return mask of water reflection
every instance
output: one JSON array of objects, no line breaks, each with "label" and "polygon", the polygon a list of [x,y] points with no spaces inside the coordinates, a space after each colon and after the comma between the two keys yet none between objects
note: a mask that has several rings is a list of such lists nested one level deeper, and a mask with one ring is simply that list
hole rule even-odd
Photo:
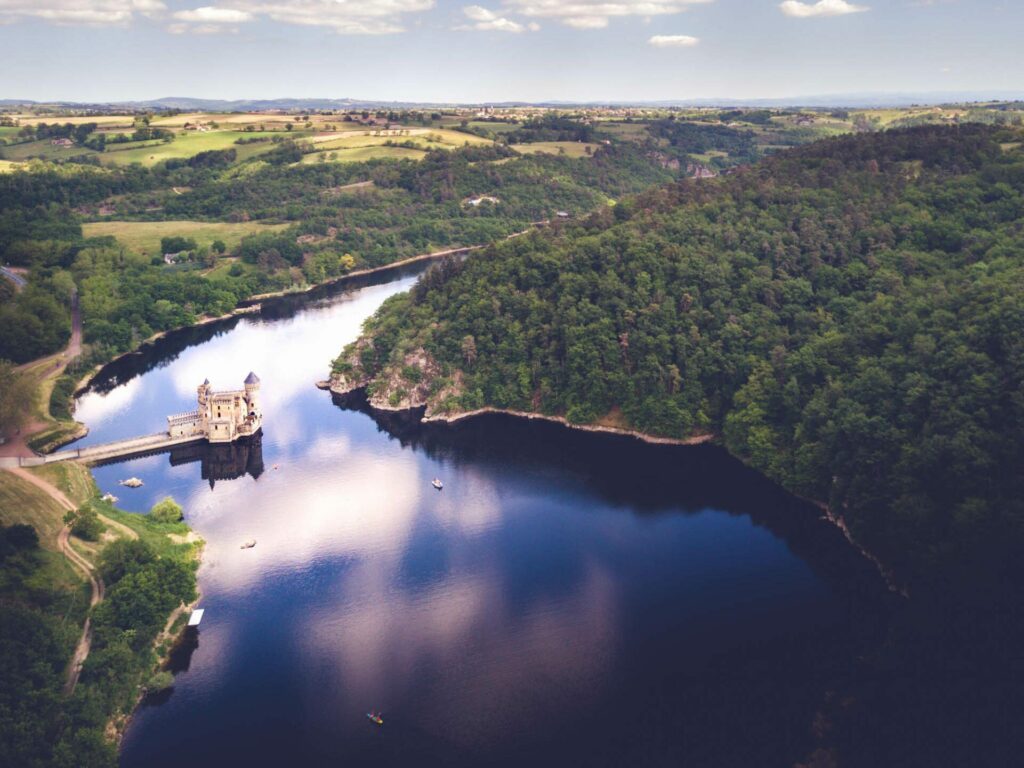
[{"label": "water reflection", "polygon": [[[263,380],[265,432],[255,444],[192,448],[95,468],[99,488],[118,491],[124,506],[141,512],[168,493],[184,504],[188,521],[207,542],[199,575],[205,613],[201,642],[182,647],[172,697],[138,712],[125,739],[123,765],[177,765],[184,750],[197,765],[363,764],[408,765],[584,765],[777,764],[779,754],[796,761],[824,689],[843,674],[855,617],[881,585],[818,514],[714,449],[669,449],[498,417],[427,429],[407,419],[375,419],[357,409],[338,407],[311,385],[371,311],[414,278],[396,282],[269,308],[192,347],[149,350],[150,361],[124,386],[83,396],[80,411],[97,441],[135,434],[193,396],[196,377],[233,383],[253,367]],[[118,489],[117,480],[133,474],[146,481],[139,490]],[[368,729],[365,711],[383,710],[385,728]],[[442,493],[429,486],[434,475],[446,481]]]},{"label": "water reflection", "polygon": [[263,436],[261,430],[251,437],[227,444],[212,444],[205,442],[199,442],[174,448],[168,453],[171,466],[200,462],[200,477],[208,482],[212,491],[217,480],[234,480],[247,474],[256,480],[264,473],[262,442]]}]

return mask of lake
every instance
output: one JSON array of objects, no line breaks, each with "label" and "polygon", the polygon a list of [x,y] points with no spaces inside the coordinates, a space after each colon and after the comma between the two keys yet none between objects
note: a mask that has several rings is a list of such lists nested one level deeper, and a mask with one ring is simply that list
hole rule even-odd
[{"label": "lake", "polygon": [[[123,739],[123,766],[338,765],[789,766],[813,750],[815,714],[848,677],[863,628],[883,587],[876,573],[811,506],[792,498],[714,446],[668,447],[495,415],[450,426],[420,426],[407,417],[375,418],[363,408],[343,407],[313,385],[377,306],[416,281],[418,267],[263,305],[263,312],[175,334],[108,367],[78,403],[77,417],[91,428],[83,445],[163,430],[166,415],[194,409],[196,388],[207,377],[216,389],[236,389],[251,369],[262,379],[263,439],[231,446],[193,446],[93,469],[100,488],[120,496],[120,507],[141,513],[169,494],[184,506],[188,523],[206,542],[199,580],[205,614],[201,628],[174,653],[175,687],[139,707]],[[131,475],[145,480],[137,491],[117,485]],[[370,710],[382,712],[383,727],[365,717]]]}]

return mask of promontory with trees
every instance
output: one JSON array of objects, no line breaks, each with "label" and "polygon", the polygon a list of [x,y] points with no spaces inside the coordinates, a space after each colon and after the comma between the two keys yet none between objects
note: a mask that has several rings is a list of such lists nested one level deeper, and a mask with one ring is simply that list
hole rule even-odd
[{"label": "promontory with trees", "polygon": [[910,582],[928,581],[984,551],[1018,540],[1024,525],[1024,346],[1024,232],[1024,155],[1014,145],[1021,134],[975,126],[913,129],[827,140],[779,156],[720,180],[686,180],[627,198],[582,220],[495,246],[487,252],[444,264],[408,293],[392,298],[334,364],[336,389],[365,385],[379,407],[426,406],[428,415],[453,415],[487,406],[556,415],[576,424],[606,424],[679,440],[710,431],[731,451],[793,491],[824,503],[847,520],[856,537]]}]

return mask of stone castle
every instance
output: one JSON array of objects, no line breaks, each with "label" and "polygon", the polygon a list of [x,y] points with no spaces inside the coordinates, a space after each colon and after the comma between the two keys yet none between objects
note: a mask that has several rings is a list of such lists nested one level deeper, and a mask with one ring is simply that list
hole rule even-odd
[{"label": "stone castle", "polygon": [[213,391],[208,379],[199,386],[197,392],[198,409],[191,412],[168,416],[168,433],[171,438],[193,437],[206,439],[211,443],[227,443],[257,434],[261,430],[262,416],[259,404],[260,379],[251,371],[244,381],[243,390]]}]

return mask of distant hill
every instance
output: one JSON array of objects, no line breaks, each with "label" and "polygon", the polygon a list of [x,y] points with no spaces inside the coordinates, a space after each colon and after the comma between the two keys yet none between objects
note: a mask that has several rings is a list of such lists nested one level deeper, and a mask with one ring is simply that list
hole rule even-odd
[{"label": "distant hill", "polygon": [[246,112],[276,110],[299,111],[362,109],[397,109],[485,105],[499,108],[540,107],[560,108],[625,106],[670,108],[675,107],[829,107],[873,108],[921,105],[1024,100],[1024,91],[956,92],[867,93],[796,96],[773,98],[718,98],[672,99],[649,101],[610,100],[586,101],[494,101],[473,103],[396,101],[344,98],[211,99],[177,96],[135,101],[85,102],[60,101],[47,102],[25,99],[0,99],[0,107],[46,105],[74,108],[113,108],[224,112]]}]

